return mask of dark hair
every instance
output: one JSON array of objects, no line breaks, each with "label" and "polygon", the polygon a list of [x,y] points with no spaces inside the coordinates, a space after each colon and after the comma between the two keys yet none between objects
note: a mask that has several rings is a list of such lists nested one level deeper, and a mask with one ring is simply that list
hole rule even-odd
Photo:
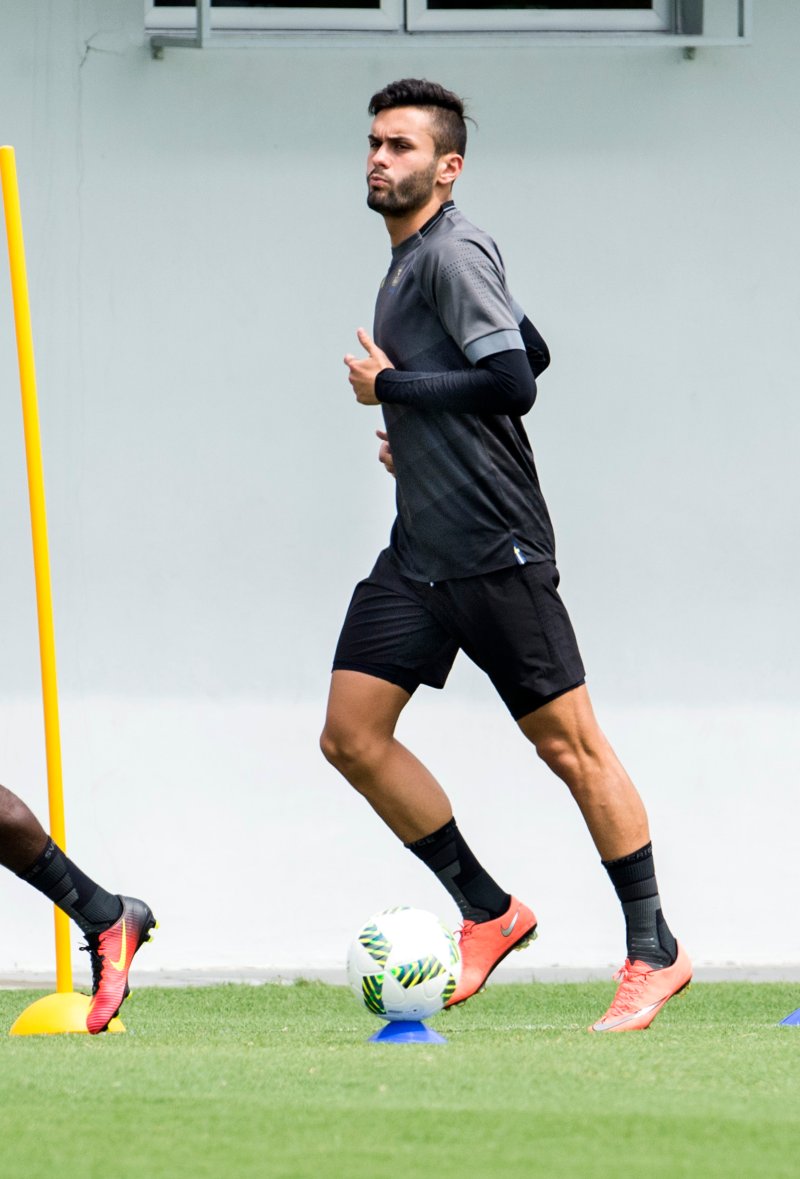
[{"label": "dark hair", "polygon": [[467,134],[464,103],[460,97],[439,84],[422,79],[406,78],[388,84],[371,98],[368,109],[373,116],[384,110],[399,107],[418,107],[429,111],[432,117],[432,130],[437,156],[453,151],[463,156],[466,148]]}]

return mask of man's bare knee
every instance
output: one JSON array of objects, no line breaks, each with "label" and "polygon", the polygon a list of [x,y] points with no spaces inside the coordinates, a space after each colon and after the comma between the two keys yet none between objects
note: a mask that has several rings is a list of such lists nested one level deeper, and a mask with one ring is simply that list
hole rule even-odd
[{"label": "man's bare knee", "polygon": [[357,729],[345,729],[327,724],[320,738],[320,747],[325,759],[349,780],[361,770],[369,768],[379,760],[386,743],[371,732]]},{"label": "man's bare knee", "polygon": [[535,742],[535,748],[538,756],[558,777],[568,781],[575,778],[579,771],[580,759],[578,752],[570,741],[561,736],[546,735]]},{"label": "man's bare knee", "polygon": [[319,743],[322,754],[329,763],[335,767],[338,768],[340,762],[343,758],[344,745],[336,731],[326,725],[321,734]]}]

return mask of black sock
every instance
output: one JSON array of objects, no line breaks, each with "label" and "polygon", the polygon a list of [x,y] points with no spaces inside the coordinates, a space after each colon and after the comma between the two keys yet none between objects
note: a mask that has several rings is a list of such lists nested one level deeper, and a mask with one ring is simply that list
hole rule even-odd
[{"label": "black sock", "polygon": [[432,870],[456,902],[465,920],[481,922],[499,917],[509,908],[511,897],[501,889],[480,865],[463,838],[453,818],[440,829],[406,846]]},{"label": "black sock", "polygon": [[75,921],[84,933],[99,932],[110,927],[122,914],[122,903],[119,897],[109,893],[85,875],[61,850],[52,839],[48,839],[43,852],[28,868],[16,874],[45,895]]},{"label": "black sock", "polygon": [[603,863],[615,888],[625,916],[628,958],[632,962],[637,959],[657,967],[669,967],[677,958],[677,944],[663,917],[654,868],[652,844],[648,844],[636,852],[616,860]]}]

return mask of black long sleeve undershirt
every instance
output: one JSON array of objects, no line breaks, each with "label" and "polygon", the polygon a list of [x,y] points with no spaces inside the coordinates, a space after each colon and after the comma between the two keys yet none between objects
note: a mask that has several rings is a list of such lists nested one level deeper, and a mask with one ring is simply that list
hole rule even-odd
[{"label": "black long sleeve undershirt", "polygon": [[480,360],[473,369],[439,372],[413,372],[391,369],[382,370],[376,379],[375,392],[379,401],[389,404],[404,404],[432,411],[495,414],[522,416],[530,410],[536,399],[536,377],[547,367],[550,359],[546,344],[532,323],[525,316],[519,327],[526,350],[516,349],[499,352]]},{"label": "black long sleeve undershirt", "polygon": [[548,366],[550,362],[550,355],[547,345],[539,332],[527,316],[523,316],[519,326],[529,363],[536,379]]}]

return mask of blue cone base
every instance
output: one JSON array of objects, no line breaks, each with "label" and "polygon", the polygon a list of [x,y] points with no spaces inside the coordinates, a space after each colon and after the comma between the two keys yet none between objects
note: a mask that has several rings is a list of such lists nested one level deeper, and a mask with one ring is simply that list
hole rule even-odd
[{"label": "blue cone base", "polygon": [[380,1030],[369,1037],[369,1042],[378,1043],[447,1043],[446,1038],[419,1021],[393,1021],[385,1024]]},{"label": "blue cone base", "polygon": [[780,1026],[800,1026],[800,1008],[791,1013],[780,1022]]}]

